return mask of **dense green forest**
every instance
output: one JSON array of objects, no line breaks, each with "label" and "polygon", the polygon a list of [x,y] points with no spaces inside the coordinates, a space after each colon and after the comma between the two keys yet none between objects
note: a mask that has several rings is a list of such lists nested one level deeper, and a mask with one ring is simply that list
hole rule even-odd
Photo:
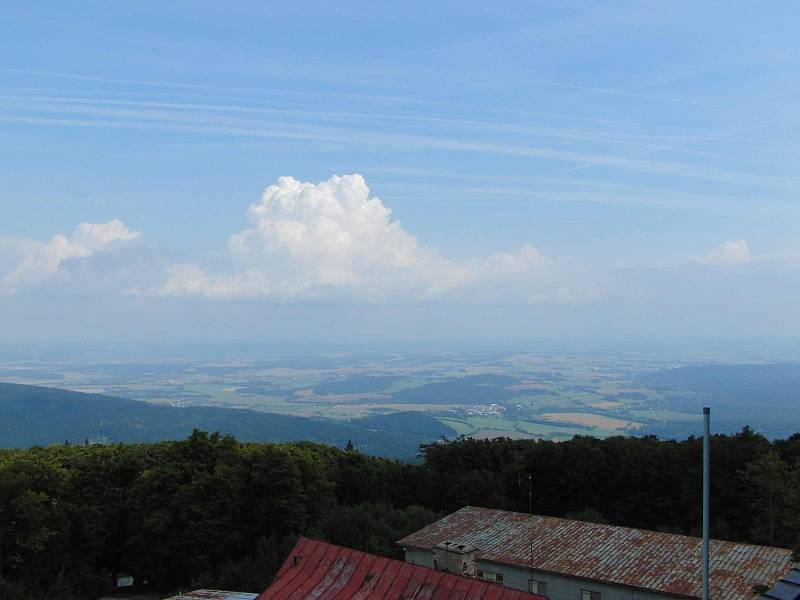
[{"label": "dense green forest", "polygon": [[[395,540],[451,511],[468,504],[528,511],[528,474],[533,474],[533,512],[694,534],[700,529],[700,440],[662,441],[652,437],[576,438],[566,442],[462,439],[423,446],[421,463],[400,462],[308,442],[281,444],[242,443],[232,437],[195,431],[187,440],[146,444],[76,444],[0,451],[0,599],[96,598],[109,584],[114,573],[130,573],[161,590],[205,586],[262,591],[300,533],[368,551],[400,557]],[[735,435],[713,437],[712,532],[715,537],[799,548],[800,540],[800,434],[773,442],[747,429]]]}]

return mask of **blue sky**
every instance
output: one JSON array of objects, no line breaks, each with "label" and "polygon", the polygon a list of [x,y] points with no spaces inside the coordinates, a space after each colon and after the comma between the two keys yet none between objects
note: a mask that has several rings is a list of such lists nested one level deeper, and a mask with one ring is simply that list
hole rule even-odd
[{"label": "blue sky", "polygon": [[798,335],[800,290],[800,41],[800,7],[790,3],[647,2],[233,3],[9,3],[0,12],[0,325],[9,338],[70,339],[120,338],[457,339],[553,336],[655,336]]}]

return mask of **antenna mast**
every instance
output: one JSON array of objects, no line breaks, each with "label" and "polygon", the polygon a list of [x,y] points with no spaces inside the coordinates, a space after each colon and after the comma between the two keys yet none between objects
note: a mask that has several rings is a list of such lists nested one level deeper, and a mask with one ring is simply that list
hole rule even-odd
[{"label": "antenna mast", "polygon": [[528,473],[528,493],[529,505],[529,509],[528,511],[529,515],[532,514],[532,475]]}]

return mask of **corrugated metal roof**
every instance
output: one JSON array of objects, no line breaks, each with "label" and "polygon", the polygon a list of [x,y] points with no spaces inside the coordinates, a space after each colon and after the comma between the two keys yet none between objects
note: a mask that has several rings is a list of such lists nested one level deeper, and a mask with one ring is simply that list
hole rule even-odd
[{"label": "corrugated metal roof", "polygon": [[[400,545],[432,550],[440,541],[449,540],[478,547],[477,560],[486,560],[572,576],[689,597],[702,597],[701,569],[702,551],[700,538],[557,518],[474,507],[466,507],[399,541]],[[711,545],[711,596],[716,600],[728,600],[753,597],[753,585],[771,586],[792,567],[791,550],[712,540]]]},{"label": "corrugated metal roof", "polygon": [[192,591],[180,594],[166,599],[167,600],[254,600],[258,594],[252,593],[230,591],[202,589]]},{"label": "corrugated metal roof", "polygon": [[796,600],[800,599],[800,568],[794,568],[787,574],[767,592],[759,596],[759,600]]},{"label": "corrugated metal roof", "polygon": [[258,600],[370,600],[378,599],[397,600],[548,600],[544,597],[506,588],[499,585],[442,572],[305,538],[301,538],[282,566],[270,588],[258,596]]}]

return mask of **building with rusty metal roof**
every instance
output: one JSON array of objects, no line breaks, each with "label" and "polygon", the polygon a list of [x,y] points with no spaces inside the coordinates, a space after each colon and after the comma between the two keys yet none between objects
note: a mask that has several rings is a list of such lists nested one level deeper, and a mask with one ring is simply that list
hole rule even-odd
[{"label": "building with rusty metal roof", "polygon": [[[702,555],[701,538],[558,518],[468,506],[398,541],[405,550],[406,562],[436,568],[445,568],[454,561],[448,548],[468,549],[465,569],[477,578],[500,582],[512,588],[537,592],[556,600],[663,600],[665,596],[686,599],[702,598]],[[752,599],[758,587],[769,588],[793,567],[791,551],[787,549],[711,540],[711,599],[716,600]]]},{"label": "building with rusty metal roof", "polygon": [[283,564],[271,586],[259,596],[258,600],[519,600],[548,600],[540,596],[533,595],[475,579],[447,573],[302,537]]}]

